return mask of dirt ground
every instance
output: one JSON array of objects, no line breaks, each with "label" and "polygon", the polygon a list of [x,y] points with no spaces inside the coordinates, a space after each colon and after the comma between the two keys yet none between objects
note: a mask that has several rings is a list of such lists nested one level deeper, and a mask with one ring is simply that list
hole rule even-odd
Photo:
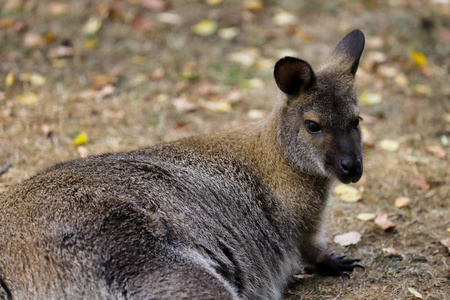
[{"label": "dirt ground", "polygon": [[[0,169],[9,162],[11,166],[0,178],[0,191],[57,162],[100,153],[132,150],[191,135],[209,133],[236,126],[262,118],[281,97],[272,79],[272,68],[277,59],[287,54],[308,60],[314,68],[327,59],[338,41],[350,30],[358,27],[366,34],[366,46],[357,75],[357,83],[362,102],[365,138],[365,174],[361,182],[354,185],[362,194],[362,199],[353,203],[331,198],[326,227],[330,249],[362,259],[365,270],[355,270],[350,279],[313,276],[300,279],[285,290],[286,299],[450,299],[450,259],[448,250],[441,241],[450,239],[450,169],[448,165],[450,124],[450,4],[449,0],[329,1],[139,0],[91,1],[0,0]],[[372,221],[361,221],[356,217],[361,213],[378,214],[384,211],[396,228],[385,231]],[[343,247],[333,242],[335,236],[352,231],[360,232],[362,239],[355,245]],[[395,199],[406,196],[411,202],[405,207],[396,207]],[[393,248],[396,255],[388,255],[386,248]],[[411,287],[421,294],[414,296]]]}]

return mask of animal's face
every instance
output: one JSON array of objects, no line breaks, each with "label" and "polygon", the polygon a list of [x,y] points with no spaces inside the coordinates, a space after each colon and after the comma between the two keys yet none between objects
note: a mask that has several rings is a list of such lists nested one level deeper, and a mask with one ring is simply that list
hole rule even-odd
[{"label": "animal's face", "polygon": [[[277,83],[281,90],[287,94],[287,99],[281,109],[278,133],[286,153],[290,160],[301,169],[331,177],[335,177],[344,183],[356,182],[361,178],[363,169],[361,135],[359,110],[353,84],[357,66],[364,44],[364,36],[358,31],[351,33],[343,39],[334,52],[331,62],[323,67],[315,74],[307,62],[294,58],[283,58],[277,64],[274,72]],[[359,49],[349,49],[351,46]]]}]

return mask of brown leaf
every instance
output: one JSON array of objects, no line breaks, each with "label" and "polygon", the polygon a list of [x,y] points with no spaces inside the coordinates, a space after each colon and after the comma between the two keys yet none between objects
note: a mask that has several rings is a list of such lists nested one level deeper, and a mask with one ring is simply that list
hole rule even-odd
[{"label": "brown leaf", "polygon": [[141,5],[142,7],[152,11],[159,12],[166,10],[170,7],[168,1],[160,0],[142,0]]},{"label": "brown leaf", "polygon": [[133,28],[144,33],[145,33],[149,32],[153,30],[153,23],[149,20],[138,15],[134,17],[134,18],[130,23]]},{"label": "brown leaf", "polygon": [[440,243],[447,248],[447,251],[450,252],[450,238],[448,238],[446,239],[440,240]]},{"label": "brown leaf", "polygon": [[59,15],[67,13],[69,10],[69,5],[65,3],[59,2],[50,2],[47,7],[49,11],[52,15]]},{"label": "brown leaf", "polygon": [[4,29],[6,28],[13,27],[16,22],[17,21],[13,18],[5,18],[0,20],[0,29]]},{"label": "brown leaf", "polygon": [[415,185],[423,190],[427,190],[430,189],[430,183],[425,180],[414,180],[413,182]]},{"label": "brown leaf", "polygon": [[374,221],[376,225],[383,229],[385,231],[392,230],[395,226],[395,224],[388,219],[388,217],[387,213],[383,212],[380,212]]},{"label": "brown leaf", "polygon": [[444,148],[440,146],[436,145],[437,146],[427,146],[426,148],[427,152],[428,152],[440,158],[445,158],[446,156],[446,152]]}]

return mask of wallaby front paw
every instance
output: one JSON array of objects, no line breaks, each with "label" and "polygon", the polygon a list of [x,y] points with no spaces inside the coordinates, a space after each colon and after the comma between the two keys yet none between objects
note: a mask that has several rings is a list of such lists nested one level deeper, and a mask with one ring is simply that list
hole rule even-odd
[{"label": "wallaby front paw", "polygon": [[355,268],[359,268],[364,269],[362,265],[355,263],[362,261],[358,258],[350,259],[345,259],[346,255],[338,256],[334,256],[334,252],[330,253],[332,254],[326,256],[323,260],[319,262],[312,268],[306,268],[306,271],[311,273],[316,272],[326,276],[343,276],[350,277],[349,272],[352,272]]}]

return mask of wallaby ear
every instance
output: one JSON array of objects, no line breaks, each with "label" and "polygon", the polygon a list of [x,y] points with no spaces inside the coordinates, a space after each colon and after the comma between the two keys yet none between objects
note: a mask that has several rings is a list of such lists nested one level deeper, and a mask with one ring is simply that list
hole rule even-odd
[{"label": "wallaby ear", "polygon": [[315,76],[313,71],[311,67],[307,62],[297,58],[291,57],[284,57],[278,61],[275,65],[274,70],[274,77],[277,84],[281,91],[285,93],[290,96],[297,96],[300,92],[309,88],[315,83]]},{"label": "wallaby ear", "polygon": [[356,29],[351,32],[344,37],[338,44],[334,50],[331,58],[332,62],[337,63],[343,67],[345,72],[347,72],[354,76],[357,70],[359,63],[360,58],[364,48],[365,43],[365,39],[364,35],[360,30]]}]

